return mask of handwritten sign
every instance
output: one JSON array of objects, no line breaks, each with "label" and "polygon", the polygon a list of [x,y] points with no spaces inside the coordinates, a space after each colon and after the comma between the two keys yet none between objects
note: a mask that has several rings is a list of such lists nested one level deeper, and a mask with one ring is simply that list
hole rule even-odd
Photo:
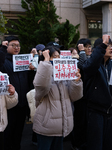
[{"label": "handwritten sign", "polygon": [[72,58],[71,55],[71,51],[69,50],[63,50],[65,51],[60,51],[60,58],[63,59],[71,59]]},{"label": "handwritten sign", "polygon": [[9,83],[9,76],[7,74],[1,73],[0,74],[0,95],[4,95],[9,94],[8,91],[8,87],[7,86]]},{"label": "handwritten sign", "polygon": [[67,60],[63,59],[53,59],[54,74],[54,81],[67,80],[72,80],[78,78],[76,77],[77,63],[77,59],[65,59]]},{"label": "handwritten sign", "polygon": [[22,71],[29,70],[29,65],[32,59],[33,59],[33,55],[31,54],[21,54],[19,55],[13,55],[13,71],[16,72]]}]

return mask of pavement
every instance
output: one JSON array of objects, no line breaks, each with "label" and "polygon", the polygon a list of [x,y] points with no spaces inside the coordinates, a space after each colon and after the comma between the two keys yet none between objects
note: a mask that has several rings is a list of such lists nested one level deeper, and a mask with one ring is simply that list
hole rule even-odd
[{"label": "pavement", "polygon": [[[30,122],[26,122],[24,128],[22,137],[21,146],[21,150],[37,150],[37,146],[33,144],[32,143],[32,123]],[[71,144],[69,139],[65,139],[67,140],[64,140],[63,145],[63,150],[71,150]]]}]

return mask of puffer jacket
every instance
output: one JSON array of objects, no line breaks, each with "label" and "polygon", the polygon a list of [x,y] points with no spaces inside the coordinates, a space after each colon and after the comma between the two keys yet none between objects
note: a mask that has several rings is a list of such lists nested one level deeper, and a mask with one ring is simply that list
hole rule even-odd
[{"label": "puffer jacket", "polygon": [[8,123],[7,116],[7,109],[9,109],[17,105],[18,101],[18,95],[16,91],[14,94],[15,95],[0,95],[0,132],[3,132],[5,129]]},{"label": "puffer jacket", "polygon": [[29,91],[26,95],[28,103],[30,110],[30,114],[31,120],[33,123],[33,118],[36,110],[35,101],[35,89],[33,89]]},{"label": "puffer jacket", "polygon": [[71,106],[71,101],[75,101],[80,99],[83,95],[83,85],[82,80],[78,81],[79,82],[73,81],[54,81],[53,76],[53,67],[51,63],[47,61],[42,61],[44,62],[40,62],[33,82],[36,91],[35,96],[37,109],[36,110],[33,122],[33,128],[34,132],[35,132],[42,135],[51,136],[66,136],[72,131],[73,127],[73,114]]}]

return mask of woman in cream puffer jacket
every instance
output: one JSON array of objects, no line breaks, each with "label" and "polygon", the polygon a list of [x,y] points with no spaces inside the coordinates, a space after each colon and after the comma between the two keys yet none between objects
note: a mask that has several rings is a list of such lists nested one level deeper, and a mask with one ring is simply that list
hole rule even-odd
[{"label": "woman in cream puffer jacket", "polygon": [[38,149],[39,150],[54,150],[54,149],[58,150],[62,150],[63,145],[62,138],[66,136],[72,131],[73,127],[73,114],[71,106],[71,101],[75,101],[79,99],[83,96],[83,89],[82,82],[80,78],[80,74],[79,72],[77,73],[78,79],[73,81],[74,80],[66,81],[54,81],[53,76],[53,68],[51,60],[52,62],[52,57],[54,58],[58,58],[60,53],[58,50],[53,47],[48,47],[49,50],[45,50],[43,53],[44,59],[45,60],[40,62],[38,67],[37,72],[33,81],[36,93],[35,94],[36,106],[37,108],[34,116],[33,125],[33,131],[37,133]]},{"label": "woman in cream puffer jacket", "polygon": [[17,105],[18,101],[18,96],[17,92],[16,92],[14,87],[10,84],[8,86],[9,88],[8,89],[9,95],[0,95],[0,149],[3,150],[4,148],[3,135],[4,137],[3,133],[4,135],[4,131],[8,123],[7,114],[7,109],[9,109]]}]

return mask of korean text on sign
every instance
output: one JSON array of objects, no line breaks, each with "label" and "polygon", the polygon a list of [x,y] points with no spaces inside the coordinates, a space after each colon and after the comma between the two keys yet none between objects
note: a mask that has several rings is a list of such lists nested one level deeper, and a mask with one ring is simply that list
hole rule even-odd
[{"label": "korean text on sign", "polygon": [[29,70],[29,65],[32,59],[33,59],[33,55],[31,54],[22,54],[18,55],[13,55],[13,71],[15,72]]},{"label": "korean text on sign", "polygon": [[60,58],[63,59],[71,59],[72,58],[71,55],[71,51],[69,50],[64,50],[59,52],[62,52],[60,54]]},{"label": "korean text on sign", "polygon": [[72,80],[78,78],[76,77],[77,63],[77,59],[53,59],[54,74],[54,81],[65,80]]},{"label": "korean text on sign", "polygon": [[7,86],[9,83],[9,78],[7,74],[0,73],[0,95],[4,95],[9,94],[8,91],[8,87]]}]

